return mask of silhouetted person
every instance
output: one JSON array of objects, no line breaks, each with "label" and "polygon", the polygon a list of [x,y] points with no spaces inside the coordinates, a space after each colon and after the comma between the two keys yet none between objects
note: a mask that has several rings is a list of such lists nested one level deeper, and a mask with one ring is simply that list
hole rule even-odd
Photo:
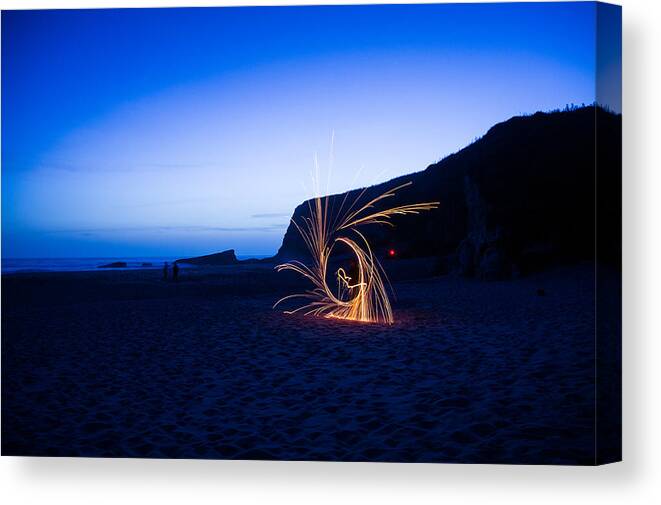
[{"label": "silhouetted person", "polygon": [[173,279],[175,282],[178,281],[179,266],[178,266],[177,262],[174,262],[173,264],[172,273]]},{"label": "silhouetted person", "polygon": [[348,275],[350,278],[350,283],[351,285],[355,285],[359,283],[359,271],[358,264],[355,260],[351,260],[350,265],[349,263]]},{"label": "silhouetted person", "polygon": [[163,280],[166,281],[168,277],[168,262],[165,262],[163,268]]}]

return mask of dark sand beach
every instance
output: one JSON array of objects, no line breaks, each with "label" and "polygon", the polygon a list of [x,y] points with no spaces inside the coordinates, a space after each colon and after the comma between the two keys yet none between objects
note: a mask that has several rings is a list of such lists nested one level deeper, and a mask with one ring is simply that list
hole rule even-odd
[{"label": "dark sand beach", "polygon": [[451,276],[394,280],[396,322],[392,327],[286,315],[272,308],[274,301],[298,287],[298,280],[262,264],[185,270],[179,283],[163,282],[159,271],[112,271],[2,275],[2,454],[29,455],[306,460],[593,464],[595,430],[594,269],[587,263],[505,282],[480,282]]}]

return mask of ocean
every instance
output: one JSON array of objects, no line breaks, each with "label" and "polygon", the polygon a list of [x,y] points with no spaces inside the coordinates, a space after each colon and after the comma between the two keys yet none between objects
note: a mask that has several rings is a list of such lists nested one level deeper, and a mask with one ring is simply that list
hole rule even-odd
[{"label": "ocean", "polygon": [[[77,271],[96,271],[100,266],[120,261],[127,263],[126,270],[137,269],[161,269],[165,261],[171,263],[175,260],[184,256],[177,257],[109,257],[79,258],[1,258],[1,273],[30,272],[54,272]],[[239,260],[254,258],[265,258],[269,255],[236,255]]]}]

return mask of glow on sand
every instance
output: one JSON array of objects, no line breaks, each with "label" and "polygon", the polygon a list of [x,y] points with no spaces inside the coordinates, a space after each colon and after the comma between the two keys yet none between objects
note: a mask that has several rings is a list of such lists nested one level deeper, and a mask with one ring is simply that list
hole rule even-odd
[{"label": "glow on sand", "polygon": [[[329,197],[317,196],[308,202],[310,216],[304,216],[299,223],[292,219],[312,258],[311,266],[295,260],[275,266],[278,272],[288,270],[300,274],[311,282],[312,289],[280,298],[274,307],[284,301],[296,298],[306,301],[303,305],[286,313],[296,313],[370,323],[394,323],[394,317],[384,280],[386,276],[367,239],[359,228],[369,225],[382,225],[393,226],[391,216],[413,214],[436,208],[440,202],[417,203],[379,210],[375,210],[375,205],[394,196],[396,192],[413,184],[409,182],[393,188],[361,205],[360,201],[368,189],[363,190],[350,206],[344,210],[348,194],[347,192],[337,212],[329,211]],[[354,266],[349,273],[340,267],[334,274],[338,286],[335,291],[327,283],[328,263],[334,248],[339,245],[346,246],[354,257]]]}]

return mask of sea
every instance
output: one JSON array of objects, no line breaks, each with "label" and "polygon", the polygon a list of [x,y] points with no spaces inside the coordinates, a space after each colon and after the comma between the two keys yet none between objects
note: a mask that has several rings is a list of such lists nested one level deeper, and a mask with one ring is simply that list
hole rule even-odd
[{"label": "sea", "polygon": [[[98,270],[100,266],[116,262],[125,262],[128,267],[112,270],[158,269],[162,268],[165,262],[171,263],[177,259],[185,256],[176,257],[101,257],[79,258],[1,258],[1,273],[30,272],[55,272],[78,271],[93,271]],[[251,255],[247,256],[237,255],[237,259],[242,260],[254,258],[259,259],[270,257],[266,255]]]}]

